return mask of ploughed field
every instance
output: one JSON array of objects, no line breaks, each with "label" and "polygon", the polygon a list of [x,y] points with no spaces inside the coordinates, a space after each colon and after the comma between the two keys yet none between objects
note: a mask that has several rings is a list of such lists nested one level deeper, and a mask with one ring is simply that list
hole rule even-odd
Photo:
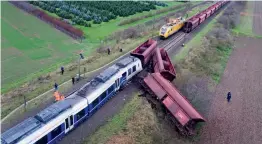
[{"label": "ploughed field", "polygon": [[261,1],[252,2],[254,3],[254,7],[253,22],[253,32],[258,35],[262,36],[262,3]]},{"label": "ploughed field", "polygon": [[[207,121],[203,129],[203,134],[200,143],[211,144],[209,143],[216,144],[224,143],[227,144],[245,144],[249,143],[256,144],[262,144],[262,130],[261,132],[262,126],[261,120],[262,118],[262,97],[261,95],[262,91],[261,86],[262,88],[262,51],[261,47],[262,43],[260,39],[250,38],[238,38],[236,41],[236,47],[233,51],[227,65],[223,75],[220,83],[217,87],[214,96]],[[229,90],[232,94],[232,101],[229,103],[226,102],[226,95]]]}]

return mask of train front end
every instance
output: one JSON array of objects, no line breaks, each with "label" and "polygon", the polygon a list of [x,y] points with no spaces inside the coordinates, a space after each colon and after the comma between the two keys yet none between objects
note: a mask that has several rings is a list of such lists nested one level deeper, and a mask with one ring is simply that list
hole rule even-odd
[{"label": "train front end", "polygon": [[168,38],[169,34],[168,36],[168,31],[171,29],[165,25],[163,26],[162,26],[159,32],[159,35],[160,39],[164,39]]}]

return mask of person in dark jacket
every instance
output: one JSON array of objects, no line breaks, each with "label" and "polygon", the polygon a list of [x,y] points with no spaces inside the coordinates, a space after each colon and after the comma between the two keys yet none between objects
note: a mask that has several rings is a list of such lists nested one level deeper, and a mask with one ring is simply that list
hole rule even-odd
[{"label": "person in dark jacket", "polygon": [[59,90],[58,89],[58,84],[56,82],[54,85],[55,91]]},{"label": "person in dark jacket", "polygon": [[74,86],[75,81],[75,77],[72,77],[72,83]]},{"label": "person in dark jacket", "polygon": [[61,73],[63,76],[64,71],[64,67],[62,65],[61,69]]},{"label": "person in dark jacket", "polygon": [[108,54],[109,56],[111,51],[110,48],[108,48]]},{"label": "person in dark jacket", "polygon": [[231,92],[228,92],[227,97],[227,101],[230,102],[231,98]]}]

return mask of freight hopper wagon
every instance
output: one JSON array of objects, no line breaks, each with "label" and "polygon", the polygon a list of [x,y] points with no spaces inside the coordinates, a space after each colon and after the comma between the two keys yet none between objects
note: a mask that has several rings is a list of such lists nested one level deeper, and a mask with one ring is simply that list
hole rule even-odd
[{"label": "freight hopper wagon", "polygon": [[187,20],[185,22],[183,29],[184,32],[188,33],[195,29],[196,27],[202,23],[212,15],[225,5],[228,1],[220,1],[204,10],[201,12],[193,16]]},{"label": "freight hopper wagon", "polygon": [[195,125],[199,122],[204,122],[205,120],[193,107],[189,102],[175,87],[170,81],[176,78],[176,74],[175,69],[171,62],[167,53],[163,48],[157,48],[154,44],[157,43],[152,40],[144,42],[145,46],[150,41],[153,47],[149,46],[145,49],[143,46],[143,51],[140,50],[141,46],[138,47],[130,54],[134,56],[139,55],[141,59],[149,59],[144,65],[143,69],[148,71],[142,71],[137,77],[138,81],[146,92],[149,93],[149,97],[147,94],[147,99],[151,104],[153,108],[159,105],[164,108],[164,111],[169,119],[173,122],[179,131],[183,135],[192,135]]}]

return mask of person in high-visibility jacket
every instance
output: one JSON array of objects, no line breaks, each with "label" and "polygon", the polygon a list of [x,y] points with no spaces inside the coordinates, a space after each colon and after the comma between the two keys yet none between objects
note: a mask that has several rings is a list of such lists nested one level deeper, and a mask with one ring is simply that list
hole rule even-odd
[{"label": "person in high-visibility jacket", "polygon": [[64,96],[57,91],[55,92],[54,93],[55,101],[57,101],[64,100]]}]

